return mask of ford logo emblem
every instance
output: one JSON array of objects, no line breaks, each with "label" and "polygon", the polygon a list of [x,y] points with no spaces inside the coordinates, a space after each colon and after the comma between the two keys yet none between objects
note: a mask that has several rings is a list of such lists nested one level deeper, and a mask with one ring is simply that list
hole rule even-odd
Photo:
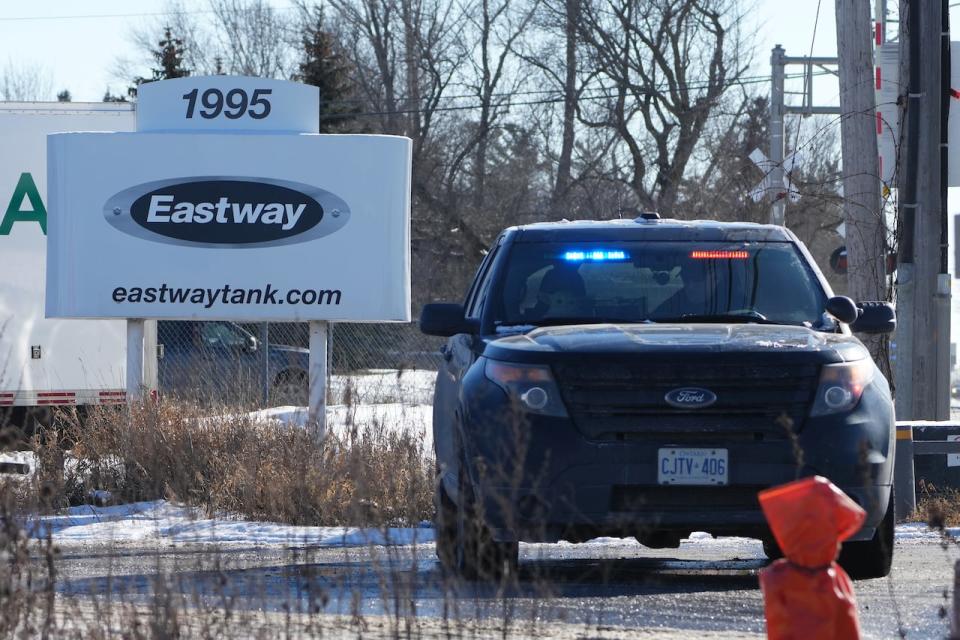
[{"label": "ford logo emblem", "polygon": [[717,395],[707,389],[692,387],[673,389],[665,394],[665,401],[670,405],[677,408],[692,409],[699,409],[708,407],[712,405],[717,401]]},{"label": "ford logo emblem", "polygon": [[303,242],[328,235],[343,227],[349,219],[350,211],[346,203],[336,195],[313,186],[273,179],[242,177],[198,177],[150,182],[126,189],[111,197],[104,205],[104,216],[110,225],[122,232],[151,241],[187,246],[226,248],[274,246]]}]

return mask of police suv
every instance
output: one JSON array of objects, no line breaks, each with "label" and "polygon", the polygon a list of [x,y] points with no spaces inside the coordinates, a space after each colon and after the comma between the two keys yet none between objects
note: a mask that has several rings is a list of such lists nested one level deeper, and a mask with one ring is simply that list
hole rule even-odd
[{"label": "police suv", "polygon": [[892,306],[881,302],[859,302],[835,295],[804,245],[786,228],[744,223],[661,220],[657,214],[644,214],[635,220],[559,222],[505,229],[484,259],[463,304],[428,304],[419,321],[424,333],[449,337],[436,384],[433,427],[438,470],[436,550],[445,567],[464,577],[494,578],[517,568],[519,541],[584,541],[599,536],[634,536],[649,548],[675,547],[693,531],[761,538],[770,557],[779,554],[757,502],[757,491],[815,473],[830,478],[869,513],[863,527],[844,547],[840,561],[856,578],[887,575],[893,554],[893,493],[894,417],[889,384],[853,332],[890,333],[896,324]]}]

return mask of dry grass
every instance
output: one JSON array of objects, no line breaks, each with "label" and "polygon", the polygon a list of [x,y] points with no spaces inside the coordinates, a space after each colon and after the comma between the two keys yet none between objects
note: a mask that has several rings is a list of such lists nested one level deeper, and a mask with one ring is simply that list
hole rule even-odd
[{"label": "dry grass", "polygon": [[52,506],[85,501],[93,490],[108,491],[119,503],[164,498],[204,508],[209,512],[228,512],[255,519],[302,525],[412,525],[431,518],[434,464],[424,448],[423,435],[388,430],[379,425],[354,425],[345,437],[329,436],[321,441],[309,430],[253,421],[244,414],[210,418],[211,410],[183,404],[148,402],[132,409],[100,408],[88,414],[83,422],[68,419],[62,435],[71,450],[71,461],[61,474],[63,445],[52,438],[36,443],[41,484],[51,496]]},{"label": "dry grass", "polygon": [[[32,439],[38,470],[32,478],[0,477],[0,638],[151,638],[314,637],[330,626],[326,616],[303,615],[291,631],[290,613],[261,616],[234,609],[227,598],[208,599],[168,589],[166,573],[157,573],[149,603],[117,593],[105,597],[66,598],[58,590],[58,567],[62,557],[49,532],[46,539],[30,539],[25,529],[31,514],[53,512],[72,503],[89,502],[93,491],[109,492],[116,503],[164,498],[219,513],[226,512],[246,518],[301,525],[410,526],[432,518],[433,458],[425,449],[423,434],[389,430],[378,424],[351,424],[346,434],[319,439],[308,429],[252,421],[245,413],[179,403],[149,401],[138,407],[101,407],[80,418],[74,414],[60,414],[58,427]],[[203,550],[210,566],[220,566],[219,549]],[[394,582],[388,578],[398,569],[388,563],[382,567],[385,589]],[[352,630],[333,633],[356,637],[365,633],[359,617]],[[294,593],[291,614],[301,602]]]},{"label": "dry grass", "polygon": [[917,514],[919,519],[925,522],[933,529],[942,530],[946,527],[960,526],[960,491],[953,489],[938,490],[932,487],[933,490],[925,490],[918,493]]}]

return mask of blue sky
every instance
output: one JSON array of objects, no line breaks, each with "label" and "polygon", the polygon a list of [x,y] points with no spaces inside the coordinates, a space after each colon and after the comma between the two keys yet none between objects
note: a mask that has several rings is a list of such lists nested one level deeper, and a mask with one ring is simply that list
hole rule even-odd
[{"label": "blue sky", "polygon": [[[115,76],[118,59],[136,59],[139,53],[130,40],[133,28],[156,24],[166,5],[165,0],[37,0],[30,2],[0,1],[0,68],[8,62],[42,67],[51,75],[54,92],[66,87],[77,101],[99,101],[108,87],[115,93],[125,90],[127,79]],[[809,54],[818,0],[754,0],[754,8],[749,12],[748,29],[756,34],[756,67],[752,75],[768,73],[769,50],[777,43],[783,44],[789,55]],[[833,0],[822,0],[813,53],[820,55],[834,55],[836,50]],[[192,0],[184,5],[202,12],[206,7],[204,0]],[[836,90],[828,85],[824,92],[824,99],[835,98]],[[290,0],[272,0],[276,7],[291,7]]]}]

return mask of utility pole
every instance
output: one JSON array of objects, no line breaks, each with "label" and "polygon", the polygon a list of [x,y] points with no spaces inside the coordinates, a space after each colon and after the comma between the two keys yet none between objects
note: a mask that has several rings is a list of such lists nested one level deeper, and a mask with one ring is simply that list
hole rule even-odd
[{"label": "utility pole", "polygon": [[[813,67],[817,66],[832,73],[828,68],[837,65],[837,57],[787,57],[781,45],[777,44],[771,52],[771,88],[768,125],[769,153],[767,157],[760,156],[755,162],[765,171],[763,189],[771,199],[770,224],[785,226],[785,205],[788,199],[795,201],[799,199],[799,192],[791,185],[788,174],[795,164],[796,148],[789,157],[785,157],[785,115],[791,113],[806,116],[817,114],[840,114],[840,109],[832,106],[814,106],[813,101]],[[804,88],[802,102],[799,106],[785,104],[785,96],[789,93],[785,90],[786,68],[790,65],[803,66]]]},{"label": "utility pole", "polygon": [[943,84],[941,52],[945,2],[934,0],[910,0],[900,22],[901,64],[908,64],[906,102],[906,142],[901,148],[901,163],[904,173],[900,197],[899,255],[896,288],[898,323],[895,374],[897,418],[946,420],[949,416],[949,300],[950,282],[943,259],[942,202],[943,183],[941,149]]},{"label": "utility pole", "polygon": [[[887,253],[881,194],[882,188],[879,172],[874,67],[870,5],[862,0],[835,0],[839,71],[843,189],[848,291],[858,301],[883,300],[886,296],[885,286]],[[866,341],[871,353],[883,370],[886,362],[878,362],[884,356],[881,341],[875,338]]]},{"label": "utility pole", "polygon": [[[776,188],[784,183],[784,170],[783,166],[784,152],[784,117],[785,51],[779,44],[774,47],[771,56],[771,91],[769,123],[769,134],[770,146],[768,155],[771,166],[768,182]],[[786,199],[775,192],[771,206],[770,219],[771,224],[783,226],[785,222],[785,211]]]}]

